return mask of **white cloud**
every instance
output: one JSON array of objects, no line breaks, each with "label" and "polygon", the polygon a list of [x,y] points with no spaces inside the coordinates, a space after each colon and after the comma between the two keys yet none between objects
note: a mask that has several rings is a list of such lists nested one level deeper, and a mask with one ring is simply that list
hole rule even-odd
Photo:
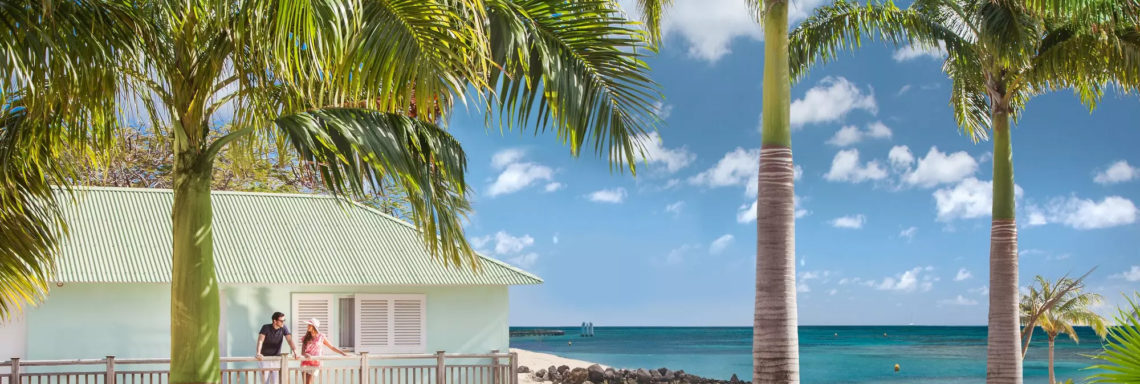
[{"label": "white cloud", "polygon": [[835,295],[838,293],[838,290],[833,288],[833,289],[828,290],[828,295],[834,296]]},{"label": "white cloud", "polygon": [[519,252],[525,248],[533,245],[534,239],[530,236],[525,234],[519,237],[513,236],[504,231],[499,231],[494,236],[495,245],[494,252],[501,255],[506,254],[510,254]]},{"label": "white cloud", "polygon": [[838,152],[833,159],[831,168],[824,178],[829,181],[846,181],[855,183],[859,183],[869,180],[880,180],[887,177],[887,172],[876,160],[872,160],[864,164],[859,164],[859,153],[857,149],[851,149]]},{"label": "white cloud", "polygon": [[792,101],[790,109],[790,121],[794,128],[806,124],[832,122],[838,121],[851,111],[856,110],[863,110],[873,114],[877,114],[877,105],[873,94],[870,90],[865,94],[851,82],[842,77],[826,77],[820,81],[818,85],[808,90],[803,98]]},{"label": "white cloud", "polygon": [[908,92],[912,87],[912,85],[908,84],[905,85],[901,87],[900,88],[898,92],[897,90],[896,96],[900,96]]},{"label": "white cloud", "polygon": [[522,255],[508,259],[507,262],[514,265],[524,269],[530,268],[534,266],[538,259],[538,255],[532,252]]},{"label": "white cloud", "polygon": [[802,176],[804,172],[802,167],[799,165],[795,165],[793,168],[793,179],[795,180],[799,180]]},{"label": "white cloud", "polygon": [[[492,158],[492,167],[502,171],[488,189],[488,193],[490,197],[516,192],[540,181],[552,182],[546,185],[545,189],[549,192],[557,189],[561,184],[552,181],[554,172],[552,168],[537,163],[521,161],[526,153],[519,149],[508,149],[497,152]],[[558,185],[551,190],[551,184]]]},{"label": "white cloud", "polygon": [[970,289],[968,291],[982,296],[986,296],[989,294],[989,290],[988,286],[982,286],[982,287]]},{"label": "white cloud", "polygon": [[827,143],[836,146],[843,147],[855,144],[861,141],[865,138],[882,139],[890,139],[892,136],[892,131],[886,125],[879,121],[868,124],[865,130],[861,130],[857,127],[852,125],[841,127]]},{"label": "white cloud", "polygon": [[1140,281],[1140,266],[1133,265],[1130,270],[1124,271],[1120,273],[1109,276],[1112,278],[1124,279],[1130,282],[1136,282]]},{"label": "white cloud", "polygon": [[821,271],[806,271],[800,272],[799,277],[797,277],[801,280],[806,281],[817,279],[826,279],[831,276],[831,271],[825,270]]},{"label": "white cloud", "polygon": [[598,190],[588,195],[589,201],[604,203],[622,203],[626,195],[625,188],[620,188]]},{"label": "white cloud", "polygon": [[[932,147],[925,157],[919,160],[916,168],[903,176],[903,181],[908,185],[928,188],[943,184],[949,184],[958,182],[975,173],[979,167],[977,161],[967,153],[963,151],[947,154],[940,152],[936,147]],[[898,165],[906,161],[906,155],[898,154]],[[892,164],[896,164],[895,159],[892,157]],[[891,154],[895,154],[894,148]]]},{"label": "white cloud", "polygon": [[913,239],[916,234],[918,228],[913,226],[900,231],[899,236],[900,238],[904,238],[908,239],[908,241]]},{"label": "white cloud", "polygon": [[837,228],[861,229],[866,220],[864,215],[860,214],[856,215],[850,216],[845,216],[837,218],[831,221],[832,225]]},{"label": "white cloud", "polygon": [[552,243],[554,244],[558,244],[559,242],[559,235],[556,233],[552,238]]},{"label": "white cloud", "polygon": [[962,295],[958,295],[955,299],[944,300],[940,300],[938,304],[947,305],[970,306],[978,304],[978,301],[971,299],[966,298]]},{"label": "white cloud", "polygon": [[907,146],[903,145],[899,146],[894,146],[889,152],[888,159],[892,167],[899,169],[909,169],[915,161],[915,158]]},{"label": "white cloud", "polygon": [[1130,224],[1136,221],[1138,210],[1133,202],[1120,196],[1110,196],[1105,198],[1099,203],[1089,199],[1083,199],[1071,196],[1067,198],[1055,198],[1043,207],[1031,206],[1027,209],[1030,213],[1029,225],[1041,225],[1049,223],[1058,223],[1080,230],[1105,228]]},{"label": "white cloud", "polygon": [[[933,194],[936,201],[938,221],[951,221],[957,219],[971,219],[990,215],[992,210],[992,181],[980,181],[975,178],[970,177],[953,186],[936,190]],[[1021,188],[1015,185],[1015,197],[1019,197],[1023,192]]]},{"label": "white cloud", "polygon": [[673,203],[666,205],[665,212],[674,214],[675,216],[679,216],[685,204],[683,201],[678,201]]},{"label": "white cloud", "polygon": [[726,234],[714,240],[710,245],[709,250],[709,254],[719,254],[723,252],[734,240],[734,236],[730,234]]},{"label": "white cloud", "polygon": [[[713,63],[731,52],[731,43],[738,38],[745,38],[757,41],[763,41],[763,32],[746,3],[738,0],[677,0],[663,16],[662,25],[662,33],[667,37],[678,36],[686,42],[689,56]],[[788,17],[791,23],[804,19],[811,10],[824,3],[824,0],[803,0],[789,3]],[[633,0],[619,0],[622,9],[631,16],[636,17],[640,16],[640,11]]]},{"label": "white cloud", "polygon": [[961,268],[957,273],[954,279],[954,281],[960,281],[968,279],[970,279],[972,276],[971,272],[964,268]]},{"label": "white cloud", "polygon": [[674,107],[674,106],[670,104],[666,104],[662,101],[656,101],[653,105],[653,110],[660,120],[664,120],[671,116],[671,113]]},{"label": "white cloud", "polygon": [[646,135],[639,136],[635,139],[637,143],[643,149],[646,163],[650,164],[661,163],[665,165],[666,170],[670,173],[676,172],[688,165],[695,160],[696,155],[688,151],[686,147],[671,149],[664,147],[660,135],[656,132],[651,132]]},{"label": "white cloud", "polygon": [[547,184],[543,189],[547,192],[553,192],[558,190],[564,187],[565,186],[561,183],[557,182],[552,182]]},{"label": "white cloud", "polygon": [[[742,224],[754,222],[757,218],[757,202],[753,200],[751,204],[743,204],[738,208],[737,217],[737,222]],[[794,196],[794,215],[796,219],[803,217],[811,213],[811,212],[801,207],[800,202],[804,199],[798,196]]]},{"label": "white cloud", "polygon": [[923,276],[924,272],[930,272],[934,267],[928,266],[926,267],[916,267],[893,277],[887,277],[878,283],[870,282],[873,284],[864,284],[874,286],[874,288],[881,290],[889,290],[905,292],[913,292],[919,290],[924,291],[928,291],[932,288],[935,278],[928,276]]},{"label": "white cloud", "polygon": [[713,167],[690,178],[689,183],[696,185],[710,187],[741,186],[756,183],[759,166],[760,149],[746,149],[738,147],[731,152],[726,153]]},{"label": "white cloud", "polygon": [[796,287],[797,292],[800,293],[806,293],[811,292],[811,290],[809,286],[805,283],[801,282],[797,282]]},{"label": "white cloud", "polygon": [[902,62],[925,57],[933,59],[943,59],[947,54],[945,47],[945,44],[940,42],[938,46],[925,47],[923,46],[908,45],[897,50],[896,50],[892,56],[896,62]]},{"label": "white cloud", "polygon": [[1140,167],[1132,167],[1125,160],[1121,160],[1114,163],[1103,171],[1097,173],[1094,177],[1094,182],[1105,185],[1131,181],[1131,180],[1140,179]]},{"label": "white cloud", "polygon": [[685,256],[700,247],[694,244],[686,244],[672,250],[667,254],[664,261],[666,265],[675,265],[681,263],[685,260]]}]

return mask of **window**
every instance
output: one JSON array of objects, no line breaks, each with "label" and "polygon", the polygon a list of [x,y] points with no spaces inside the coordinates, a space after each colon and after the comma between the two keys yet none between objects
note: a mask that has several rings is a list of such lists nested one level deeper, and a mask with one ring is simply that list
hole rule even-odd
[{"label": "window", "polygon": [[307,328],[306,323],[310,318],[317,318],[322,324],[321,331],[330,337],[330,342],[343,348],[349,348],[356,352],[383,353],[426,353],[426,299],[424,294],[366,294],[344,295],[322,294],[293,294],[293,331],[298,348],[302,347],[301,341]]}]

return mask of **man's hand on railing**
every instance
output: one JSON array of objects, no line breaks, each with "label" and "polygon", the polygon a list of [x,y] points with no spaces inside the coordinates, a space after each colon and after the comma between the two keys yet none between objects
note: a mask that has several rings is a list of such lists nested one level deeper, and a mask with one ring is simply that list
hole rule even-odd
[{"label": "man's hand on railing", "polygon": [[258,360],[261,361],[263,359],[263,355],[260,353],[256,353],[254,357]]}]

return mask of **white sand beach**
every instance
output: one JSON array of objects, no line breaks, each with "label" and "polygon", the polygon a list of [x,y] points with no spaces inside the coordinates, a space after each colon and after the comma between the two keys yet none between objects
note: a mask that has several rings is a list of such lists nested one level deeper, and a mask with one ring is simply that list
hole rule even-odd
[{"label": "white sand beach", "polygon": [[[519,361],[518,365],[523,366],[527,366],[533,372],[553,366],[558,366],[565,365],[571,368],[586,368],[596,363],[586,361],[571,359],[551,354],[536,352],[511,347],[510,351],[518,354]],[[519,384],[534,384],[539,382],[531,379],[531,373],[520,373],[518,379]],[[600,365],[604,368],[609,368],[608,366]]]}]

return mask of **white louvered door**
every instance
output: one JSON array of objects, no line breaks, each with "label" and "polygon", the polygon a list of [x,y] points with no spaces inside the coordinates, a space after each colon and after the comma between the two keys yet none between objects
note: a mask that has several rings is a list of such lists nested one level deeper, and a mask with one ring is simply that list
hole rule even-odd
[{"label": "white louvered door", "polygon": [[424,353],[426,349],[425,295],[419,294],[355,294],[357,323],[356,332],[356,351],[374,353]]},{"label": "white louvered door", "polygon": [[[298,355],[302,354],[302,341],[307,329],[307,322],[312,318],[317,319],[321,325],[319,331],[329,337],[335,335],[334,325],[331,320],[334,307],[334,296],[330,294],[292,294],[292,319],[290,323],[290,330],[293,334],[294,340],[298,349]],[[283,347],[282,352],[286,352]]]}]

